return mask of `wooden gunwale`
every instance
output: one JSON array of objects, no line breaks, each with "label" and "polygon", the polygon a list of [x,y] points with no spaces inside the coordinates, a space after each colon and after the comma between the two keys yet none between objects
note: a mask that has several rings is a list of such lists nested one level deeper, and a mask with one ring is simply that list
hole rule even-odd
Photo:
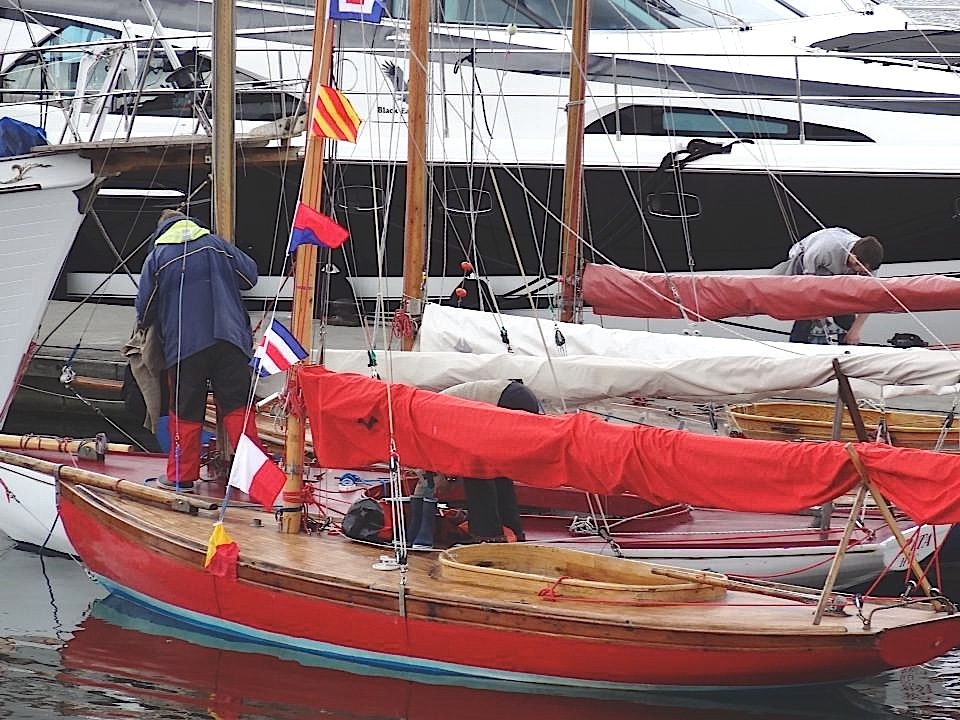
[{"label": "wooden gunwale", "polygon": [[[407,617],[592,639],[618,641],[637,641],[640,632],[645,641],[677,646],[689,643],[705,647],[728,647],[732,636],[741,647],[758,649],[834,647],[832,638],[853,633],[866,645],[872,644],[882,626],[863,632],[856,618],[833,618],[822,626],[799,626],[788,622],[799,606],[776,603],[741,593],[731,593],[737,604],[752,604],[751,623],[732,624],[723,615],[742,616],[742,608],[728,614],[723,608],[712,608],[713,619],[704,618],[704,603],[685,607],[645,608],[617,605],[613,614],[608,606],[582,606],[571,603],[554,603],[534,597],[504,599],[503,594],[477,587],[466,597],[460,588],[455,594],[440,587],[430,571],[435,564],[430,558],[411,557],[405,606]],[[255,532],[263,540],[263,529],[231,522],[228,529],[242,549],[237,581],[269,588],[281,587],[326,602],[391,613],[398,612],[397,587],[379,579],[383,575],[369,568],[384,548],[359,546],[344,539],[325,538],[315,555],[343,570],[342,556],[348,555],[356,577],[324,577],[306,568],[297,568],[297,576],[283,574],[280,584],[272,563],[242,550],[257,546]],[[196,524],[198,519],[161,508],[146,508],[144,513],[122,512],[122,506],[145,506],[122,498],[107,500],[104,492],[77,488],[67,480],[62,483],[61,501],[75,505],[81,512],[98,515],[95,521],[139,544],[150,535],[151,515],[162,514],[179,529]],[[147,545],[200,570],[206,543],[195,536],[190,544],[154,539]],[[308,547],[315,538],[303,537],[295,544],[297,551]],[[253,511],[241,510],[237,514],[253,517]],[[283,544],[295,538],[285,534]]]}]

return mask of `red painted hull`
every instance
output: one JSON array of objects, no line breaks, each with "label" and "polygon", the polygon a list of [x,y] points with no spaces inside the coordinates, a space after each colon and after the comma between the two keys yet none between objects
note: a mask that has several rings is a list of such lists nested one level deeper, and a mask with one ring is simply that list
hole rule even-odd
[{"label": "red painted hull", "polygon": [[[960,616],[867,633],[852,631],[815,635],[791,632],[727,633],[720,626],[710,630],[629,627],[626,634],[573,622],[553,633],[546,624],[534,630],[506,625],[496,615],[510,615],[511,609],[488,609],[483,621],[444,618],[442,610],[400,613],[393,607],[361,602],[343,602],[328,588],[311,595],[244,580],[223,580],[204,571],[198,558],[189,563],[168,553],[160,540],[152,548],[135,540],[125,524],[112,530],[90,503],[67,491],[61,495],[61,514],[71,540],[90,569],[110,584],[146,603],[163,605],[189,620],[243,636],[322,655],[434,675],[490,677],[577,686],[587,683],[609,688],[778,686],[847,680],[929,660],[960,642]],[[395,593],[370,589],[368,596],[395,598]],[[357,562],[369,562],[369,552],[357,556]],[[813,609],[799,608],[808,620]]]}]

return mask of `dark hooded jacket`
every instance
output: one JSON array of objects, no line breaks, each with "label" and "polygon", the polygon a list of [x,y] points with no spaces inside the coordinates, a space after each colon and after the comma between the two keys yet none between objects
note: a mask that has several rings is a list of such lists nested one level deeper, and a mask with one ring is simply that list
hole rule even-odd
[{"label": "dark hooded jacket", "polygon": [[252,353],[252,335],[249,316],[243,304],[241,292],[255,286],[258,276],[255,262],[235,246],[227,243],[186,216],[178,215],[161,222],[151,239],[155,245],[144,263],[135,304],[138,323],[142,326],[154,324],[159,327],[163,341],[164,360],[168,368],[174,366],[179,359],[184,359],[221,341],[228,342],[239,348],[249,357]]}]

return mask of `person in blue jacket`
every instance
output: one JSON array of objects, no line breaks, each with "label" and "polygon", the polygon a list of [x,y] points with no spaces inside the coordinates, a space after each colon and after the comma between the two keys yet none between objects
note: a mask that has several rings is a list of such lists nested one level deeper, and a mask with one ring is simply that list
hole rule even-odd
[{"label": "person in blue jacket", "polygon": [[179,211],[164,209],[152,238],[153,246],[143,265],[135,306],[138,325],[145,327],[152,325],[160,330],[169,392],[169,424],[170,444],[166,472],[157,482],[166,487],[191,490],[200,477],[200,442],[209,382],[229,441],[235,446],[244,430],[255,441],[259,441],[254,418],[247,410],[251,387],[251,369],[249,365],[253,347],[250,320],[240,293],[255,286],[258,280],[257,264],[247,255]]}]

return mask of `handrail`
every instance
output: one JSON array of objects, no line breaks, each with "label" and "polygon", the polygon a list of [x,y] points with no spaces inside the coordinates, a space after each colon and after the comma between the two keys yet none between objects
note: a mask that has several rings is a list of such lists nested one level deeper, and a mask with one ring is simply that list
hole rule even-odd
[{"label": "handrail", "polygon": [[[835,50],[825,50],[801,46],[798,50],[791,52],[735,52],[736,57],[751,58],[836,58],[863,60],[898,60],[960,58],[960,53],[940,52],[891,52],[875,53]],[[84,51],[125,44],[133,44],[146,49],[151,41],[151,37],[127,38],[118,38],[43,46],[31,46],[4,49],[4,55],[8,57],[49,50],[59,53]],[[632,49],[628,51],[605,52],[594,47],[590,54],[596,56],[679,58],[683,57],[730,58],[731,52],[687,51],[673,51]],[[237,53],[282,53],[301,54],[310,50],[308,46],[275,41],[280,47],[237,47]],[[561,56],[569,54],[569,48],[519,47],[513,45],[510,50],[511,55],[554,53]],[[210,33],[180,33],[168,30],[163,37],[168,41],[189,41],[193,43],[201,39],[210,40]],[[309,29],[305,26],[285,26],[245,31],[259,38],[266,34],[282,34]],[[336,53],[371,53],[372,49],[368,46],[338,45]],[[464,48],[432,48],[430,52],[431,56],[451,55],[462,56]],[[472,53],[502,56],[503,49],[499,47],[469,47]],[[192,46],[175,48],[182,51],[197,49],[201,54],[210,54],[210,48]],[[648,35],[651,31],[615,31],[627,37],[631,34]],[[564,30],[556,30],[553,34],[564,38]],[[671,30],[662,34],[689,32],[684,30]],[[506,35],[507,28],[501,30]]]}]

